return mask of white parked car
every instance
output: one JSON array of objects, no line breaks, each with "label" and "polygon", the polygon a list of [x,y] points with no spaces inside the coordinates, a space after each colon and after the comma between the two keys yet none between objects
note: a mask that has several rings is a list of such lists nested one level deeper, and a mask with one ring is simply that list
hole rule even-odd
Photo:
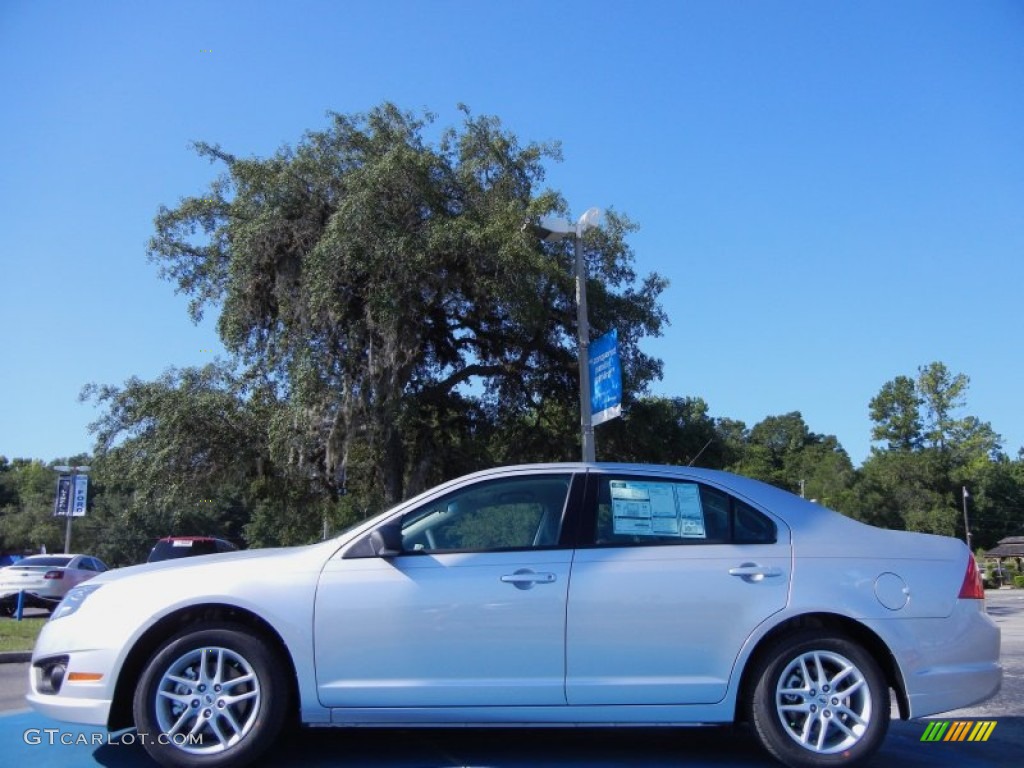
[{"label": "white parked car", "polygon": [[19,592],[24,592],[23,605],[29,607],[55,608],[69,590],[107,570],[106,565],[97,558],[80,554],[40,554],[22,558],[15,564],[0,569],[0,613],[10,615]]},{"label": "white parked car", "polygon": [[903,718],[931,715],[985,700],[1000,688],[999,631],[987,614],[977,566],[964,544],[951,538],[873,528],[757,481],[708,470],[647,466],[566,464],[500,468],[461,478],[429,491],[327,542],[300,548],[242,552],[120,569],[73,589],[44,628],[33,653],[28,700],[35,709],[54,718],[118,729],[136,726],[149,754],[166,766],[237,766],[262,754],[293,714],[308,725],[379,726],[714,724],[748,720],[767,750],[789,766],[850,766],[864,761],[880,746],[889,724],[891,689]]}]

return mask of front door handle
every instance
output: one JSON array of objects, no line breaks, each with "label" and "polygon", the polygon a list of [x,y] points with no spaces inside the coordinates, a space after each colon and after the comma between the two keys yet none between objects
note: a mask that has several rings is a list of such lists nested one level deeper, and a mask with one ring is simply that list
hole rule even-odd
[{"label": "front door handle", "polygon": [[536,584],[544,584],[556,582],[556,574],[548,572],[538,573],[528,569],[520,569],[512,574],[500,576],[500,581],[506,583],[511,583],[516,587],[523,590],[530,589]]},{"label": "front door handle", "polygon": [[745,563],[740,566],[729,569],[729,574],[741,578],[749,583],[754,583],[759,582],[767,578],[778,577],[783,574],[782,569],[776,566],[761,566],[755,563]]}]

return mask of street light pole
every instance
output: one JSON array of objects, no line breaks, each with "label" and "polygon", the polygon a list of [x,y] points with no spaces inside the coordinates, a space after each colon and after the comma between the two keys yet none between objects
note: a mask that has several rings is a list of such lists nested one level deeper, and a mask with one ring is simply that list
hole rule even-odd
[{"label": "street light pole", "polygon": [[596,461],[596,449],[590,393],[589,356],[589,327],[586,284],[586,267],[583,255],[582,234],[583,217],[578,223],[574,241],[577,314],[578,348],[581,433],[582,461],[591,463]]},{"label": "street light pole", "polygon": [[54,470],[63,473],[70,472],[71,480],[68,504],[65,510],[66,521],[65,532],[64,553],[69,555],[70,551],[71,530],[72,524],[74,502],[75,476],[80,473],[83,474],[87,473],[92,468],[88,466],[70,466],[61,465],[52,467]]},{"label": "street light pole", "polygon": [[971,535],[969,526],[968,511],[968,506],[967,502],[969,497],[969,493],[965,486],[962,486],[962,497],[965,532],[965,541],[970,551],[971,547]]},{"label": "street light pole", "polygon": [[565,219],[545,217],[538,226],[525,225],[524,229],[533,229],[546,241],[557,241],[569,236],[574,238],[576,302],[577,306],[577,327],[582,461],[591,463],[596,461],[596,450],[590,394],[589,355],[589,327],[586,286],[586,266],[584,258],[582,240],[585,230],[599,225],[601,213],[599,208],[589,208],[579,219],[575,225]]}]

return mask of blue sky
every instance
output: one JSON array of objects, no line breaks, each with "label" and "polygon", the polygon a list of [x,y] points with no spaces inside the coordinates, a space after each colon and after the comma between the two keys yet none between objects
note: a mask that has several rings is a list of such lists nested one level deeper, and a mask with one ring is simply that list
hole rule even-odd
[{"label": "blue sky", "polygon": [[562,141],[564,162],[549,166],[547,183],[564,194],[576,215],[593,205],[625,211],[642,227],[631,240],[639,272],[658,271],[672,281],[663,302],[673,324],[645,347],[665,361],[665,375],[654,394],[703,396],[714,414],[755,423],[766,416],[800,410],[813,431],[836,435],[858,465],[871,449],[867,403],[885,381],[937,359],[972,378],[966,412],[991,422],[1011,456],[1024,444],[1024,359],[1021,348],[1024,239],[1024,4],[1017,1],[695,2],[422,1],[121,3],[6,0],[0,3],[0,78],[4,117],[0,122],[0,455],[50,459],[92,449],[93,406],[76,400],[84,383],[119,384],[134,375],[150,380],[166,369],[206,363],[221,349],[210,319],[194,327],[179,296],[144,257],[157,207],[200,193],[219,171],[187,149],[191,140],[206,140],[239,155],[265,155],[326,124],[326,111],[363,112],[387,99],[406,109],[434,111],[441,127],[459,122],[458,103],[498,117],[523,140]]}]

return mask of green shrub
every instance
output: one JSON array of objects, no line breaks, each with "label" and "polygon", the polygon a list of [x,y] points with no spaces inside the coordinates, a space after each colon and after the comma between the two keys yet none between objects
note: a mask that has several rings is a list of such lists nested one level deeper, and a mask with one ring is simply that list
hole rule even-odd
[{"label": "green shrub", "polygon": [[1013,578],[1013,583],[1016,588],[1020,588],[1024,589],[1024,576],[1018,575]]}]

